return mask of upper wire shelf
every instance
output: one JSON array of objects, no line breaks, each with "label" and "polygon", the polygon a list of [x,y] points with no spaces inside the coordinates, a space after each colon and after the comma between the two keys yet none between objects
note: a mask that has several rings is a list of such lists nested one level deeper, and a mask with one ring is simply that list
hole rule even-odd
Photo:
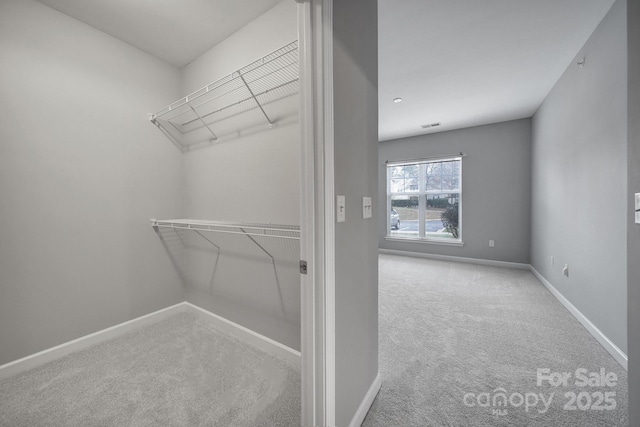
[{"label": "upper wire shelf", "polygon": [[292,95],[298,92],[299,69],[298,62],[298,42],[294,41],[218,80],[196,91],[158,111],[149,115],[150,120],[184,152],[189,146],[182,141],[182,135],[201,129],[207,131],[209,140],[214,141],[218,139],[216,126],[223,121],[252,110],[270,127],[275,123],[273,114],[269,112],[267,106],[274,102]]}]

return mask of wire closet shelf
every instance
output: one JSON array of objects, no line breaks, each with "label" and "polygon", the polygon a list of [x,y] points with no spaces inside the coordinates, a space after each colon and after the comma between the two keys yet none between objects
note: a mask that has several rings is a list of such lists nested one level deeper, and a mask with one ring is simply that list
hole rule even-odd
[{"label": "wire closet shelf", "polygon": [[181,230],[188,230],[242,235],[254,237],[265,237],[292,240],[300,240],[300,227],[296,225],[262,224],[254,223],[239,223],[212,221],[183,219],[167,219],[165,220],[151,219],[151,225],[155,228],[169,228]]},{"label": "wire closet shelf", "polygon": [[298,42],[294,41],[218,80],[205,86],[158,111],[149,115],[149,119],[179,148],[185,152],[188,147],[182,140],[181,136],[198,129],[205,129],[209,134],[209,140],[215,141],[219,138],[214,130],[217,123],[255,109],[264,122],[271,128],[275,122],[266,109],[269,104],[297,93],[299,77],[298,54]]}]

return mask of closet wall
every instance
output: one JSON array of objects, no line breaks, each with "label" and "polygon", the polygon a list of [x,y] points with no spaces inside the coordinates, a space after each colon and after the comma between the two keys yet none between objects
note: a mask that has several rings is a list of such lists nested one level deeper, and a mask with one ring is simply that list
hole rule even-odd
[{"label": "closet wall", "polygon": [[32,0],[3,0],[0,4],[0,95],[3,105],[0,129],[0,365],[184,300],[182,282],[149,223],[149,218],[182,215],[181,154],[146,119],[149,110],[181,96],[179,70],[137,49]]},{"label": "closet wall", "polygon": [[[210,125],[214,132],[220,131],[219,140],[184,153],[182,158],[184,217],[220,221],[269,223],[299,225],[300,189],[299,112],[299,96],[293,95],[265,107],[276,123],[271,130],[265,120],[254,121],[257,110],[242,113],[238,117]],[[277,240],[260,240],[276,259],[279,290],[271,260],[244,236],[226,237],[210,232],[207,236],[222,249],[212,281],[217,252],[215,247],[197,235],[189,235],[184,242],[186,246],[186,300],[293,348],[300,349],[300,286],[298,269],[299,247],[297,242]],[[297,6],[294,1],[286,0],[238,31],[184,68],[182,72],[182,92],[186,95],[220,78],[297,39]],[[247,127],[245,118],[256,125]],[[240,125],[234,129],[233,121]]]}]

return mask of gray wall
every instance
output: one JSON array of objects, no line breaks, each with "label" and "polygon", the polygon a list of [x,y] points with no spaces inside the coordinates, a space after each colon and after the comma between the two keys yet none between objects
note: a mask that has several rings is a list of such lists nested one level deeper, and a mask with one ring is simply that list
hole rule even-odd
[{"label": "gray wall", "polygon": [[[627,352],[626,321],[627,263],[626,236],[627,210],[627,162],[626,5],[624,1],[617,1],[547,97],[533,118],[532,223],[531,264],[615,344],[623,351]],[[562,271],[564,264],[569,264],[569,277],[564,277]],[[586,64],[583,69],[575,64],[586,56]],[[555,256],[555,266],[551,265],[550,256]]]},{"label": "gray wall", "polygon": [[[186,218],[299,225],[300,198],[299,97],[293,96],[265,108],[277,123],[271,130],[257,109],[211,126],[220,138],[216,144],[203,146],[183,154],[183,190],[184,214]],[[187,248],[184,275],[186,282],[186,300],[296,349],[300,349],[300,283],[298,267],[299,245],[290,241],[260,240],[276,258],[279,286],[270,260],[246,238],[209,233],[205,236],[222,248],[214,279],[212,275],[217,255],[215,247],[197,235],[191,233],[181,236]],[[184,94],[194,91],[297,39],[297,6],[293,0],[285,0],[217,45],[184,68],[182,86]]]},{"label": "gray wall", "polygon": [[[381,142],[379,152],[379,198],[378,213],[380,217],[378,233],[380,248],[443,255],[522,263],[529,263],[530,233],[531,141],[531,119],[512,121]],[[390,161],[451,155],[462,152],[466,154],[462,162],[462,233],[463,247],[421,242],[400,242],[386,239],[386,161]],[[489,247],[489,239],[495,240],[495,247]]]},{"label": "gray wall", "polygon": [[636,0],[629,0],[627,4],[628,42],[627,50],[628,54],[628,187],[627,200],[629,201],[628,214],[627,250],[628,264],[628,309],[629,401],[629,426],[640,425],[640,266],[638,262],[640,251],[640,225],[634,223],[633,202],[633,196],[636,192],[640,192],[640,3]]},{"label": "gray wall", "polygon": [[162,245],[149,223],[149,218],[180,215],[181,155],[148,121],[147,112],[166,104],[179,95],[179,71],[137,49],[34,1],[26,0],[3,0],[0,5],[0,97],[4,105],[0,121],[0,364],[5,363],[170,305],[182,301],[182,285]]},{"label": "gray wall", "polygon": [[335,174],[335,194],[346,196],[346,222],[336,224],[335,239],[336,355],[336,425],[347,427],[378,372],[378,315],[377,218],[374,211],[373,219],[362,219],[362,196],[372,196],[374,207],[379,201],[377,195],[377,157],[378,112],[377,87],[378,83],[377,48],[377,3],[366,0],[344,2],[333,1],[333,46]]}]

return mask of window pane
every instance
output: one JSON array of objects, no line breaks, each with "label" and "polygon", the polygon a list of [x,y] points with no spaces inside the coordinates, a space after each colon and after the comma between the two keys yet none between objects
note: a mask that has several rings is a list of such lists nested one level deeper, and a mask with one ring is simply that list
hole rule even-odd
[{"label": "window pane", "polygon": [[459,190],[460,182],[460,159],[456,160],[450,160],[439,162],[430,162],[426,164],[426,187],[427,191],[444,191]]},{"label": "window pane", "polygon": [[419,167],[416,163],[412,165],[402,165],[389,167],[390,187],[390,193],[397,193],[418,192],[419,188]]},{"label": "window pane", "polygon": [[426,195],[426,210],[425,229],[427,238],[447,239],[460,240],[459,232],[460,230],[459,223],[460,214],[459,203],[459,193],[447,193],[449,194]]},{"label": "window pane", "polygon": [[391,196],[390,225],[389,235],[395,236],[418,237],[418,211],[419,201],[418,196]]}]

